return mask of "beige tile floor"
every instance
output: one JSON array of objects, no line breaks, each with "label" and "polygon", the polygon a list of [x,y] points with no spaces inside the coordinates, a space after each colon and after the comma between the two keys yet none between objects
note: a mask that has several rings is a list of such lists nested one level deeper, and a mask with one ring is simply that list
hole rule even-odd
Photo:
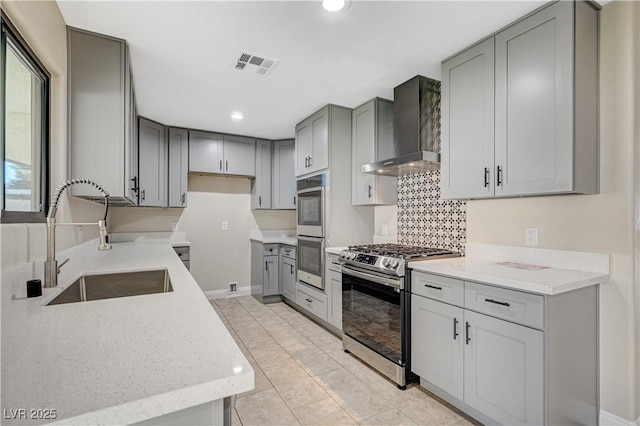
[{"label": "beige tile floor", "polygon": [[412,383],[406,391],[401,391],[391,382],[349,354],[343,352],[340,339],[282,302],[264,306],[250,296],[212,300],[212,305],[255,370],[255,389],[238,396],[232,421],[234,425],[416,425],[471,425],[466,419],[431,397],[418,386]]}]

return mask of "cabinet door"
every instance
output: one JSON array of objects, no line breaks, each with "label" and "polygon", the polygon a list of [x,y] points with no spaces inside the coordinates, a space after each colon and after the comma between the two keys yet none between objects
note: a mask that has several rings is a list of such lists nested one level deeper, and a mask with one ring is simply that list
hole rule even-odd
[{"label": "cabinet door", "polygon": [[189,172],[214,173],[223,173],[223,135],[214,133],[189,130]]},{"label": "cabinet door", "polygon": [[374,204],[375,200],[374,196],[375,186],[375,175],[367,173],[362,173],[361,166],[375,161],[375,130],[376,122],[375,99],[353,110],[352,115],[352,205],[365,205]]},{"label": "cabinet door", "polygon": [[272,145],[271,141],[265,140],[257,140],[255,158],[255,178],[252,182],[251,195],[251,209],[270,209],[272,205],[271,197],[272,179],[271,167],[272,163]]},{"label": "cabinet door", "polygon": [[327,270],[326,279],[327,292],[329,296],[328,303],[328,322],[332,325],[342,331],[342,274],[331,270]]},{"label": "cabinet door", "polygon": [[442,178],[441,189],[443,198],[479,198],[493,196],[494,192],[494,39],[491,38],[467,50],[442,64],[442,125],[441,174]]},{"label": "cabinet door", "polygon": [[224,135],[224,174],[248,176],[255,176],[255,139],[239,136]]},{"label": "cabinet door", "polygon": [[543,332],[466,310],[464,335],[466,339],[464,358],[464,399],[465,403],[502,424],[518,425],[523,424],[539,425],[544,424],[544,345]]},{"label": "cabinet door", "polygon": [[169,203],[169,207],[187,207],[188,167],[188,131],[185,129],[169,128],[169,169],[168,173]]},{"label": "cabinet door", "polygon": [[311,156],[309,160],[309,165],[308,172],[314,172],[328,168],[329,158],[329,105],[313,116],[311,120],[312,134],[312,149]]},{"label": "cabinet door", "polygon": [[496,128],[495,158],[497,171],[495,192],[497,196],[537,194],[572,191],[574,169],[573,158],[573,2],[559,2],[498,33],[495,38]]},{"label": "cabinet door", "polygon": [[290,300],[295,301],[295,281],[296,265],[295,260],[283,257],[281,263],[282,289],[282,295]]},{"label": "cabinet door", "polygon": [[296,183],[295,175],[295,147],[294,140],[282,140],[280,141],[275,141],[273,147],[273,156],[272,209],[290,209],[295,210]]},{"label": "cabinet door", "polygon": [[412,371],[418,374],[421,378],[434,384],[458,399],[463,400],[463,382],[464,378],[463,369],[464,352],[463,337],[463,309],[416,295],[411,295],[411,339],[412,344],[411,353]]},{"label": "cabinet door", "polygon": [[279,283],[279,267],[278,256],[264,256],[264,287],[263,296],[279,295],[278,281]]},{"label": "cabinet door", "polygon": [[164,125],[141,118],[139,120],[139,163],[140,191],[139,206],[167,207],[167,143]]},{"label": "cabinet door", "polygon": [[309,159],[312,155],[313,137],[312,128],[310,119],[307,119],[296,126],[295,149],[295,171],[296,177],[307,173],[309,166]]},{"label": "cabinet door", "polygon": [[125,195],[134,205],[138,205],[138,152],[139,148],[138,141],[138,120],[134,85],[129,56],[127,53],[126,67],[128,74],[125,91],[126,97],[126,126],[127,128],[125,136]]}]

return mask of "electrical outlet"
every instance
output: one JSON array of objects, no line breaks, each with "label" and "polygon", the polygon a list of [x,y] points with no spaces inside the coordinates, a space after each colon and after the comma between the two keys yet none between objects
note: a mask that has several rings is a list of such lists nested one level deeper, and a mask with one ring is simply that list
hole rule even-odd
[{"label": "electrical outlet", "polygon": [[229,284],[228,282],[229,292],[230,293],[237,293],[237,282],[230,282]]},{"label": "electrical outlet", "polygon": [[525,228],[525,245],[528,246],[537,246],[538,244],[538,228]]},{"label": "electrical outlet", "polygon": [[221,228],[221,230],[226,231],[228,230],[228,222],[226,221],[222,221]]},{"label": "electrical outlet", "polygon": [[178,223],[174,222],[172,222],[171,225],[171,231],[177,231],[178,229]]}]

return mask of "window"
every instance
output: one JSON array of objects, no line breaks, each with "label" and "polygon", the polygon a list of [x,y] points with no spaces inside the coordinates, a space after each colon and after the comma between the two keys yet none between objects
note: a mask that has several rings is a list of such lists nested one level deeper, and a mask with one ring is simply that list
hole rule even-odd
[{"label": "window", "polygon": [[49,119],[49,74],[2,12],[1,16],[0,87],[1,102],[0,127],[1,140],[0,147],[2,166],[0,170],[3,183],[0,192],[2,207],[1,222],[43,222],[47,211],[49,191],[48,181]]}]

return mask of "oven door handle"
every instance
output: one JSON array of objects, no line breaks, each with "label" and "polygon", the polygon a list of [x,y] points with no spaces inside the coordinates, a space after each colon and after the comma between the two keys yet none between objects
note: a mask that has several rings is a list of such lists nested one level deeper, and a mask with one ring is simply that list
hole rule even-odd
[{"label": "oven door handle", "polygon": [[342,273],[370,281],[387,286],[399,289],[403,289],[402,280],[398,279],[389,278],[371,274],[356,270],[348,266],[343,264],[342,267]]}]

